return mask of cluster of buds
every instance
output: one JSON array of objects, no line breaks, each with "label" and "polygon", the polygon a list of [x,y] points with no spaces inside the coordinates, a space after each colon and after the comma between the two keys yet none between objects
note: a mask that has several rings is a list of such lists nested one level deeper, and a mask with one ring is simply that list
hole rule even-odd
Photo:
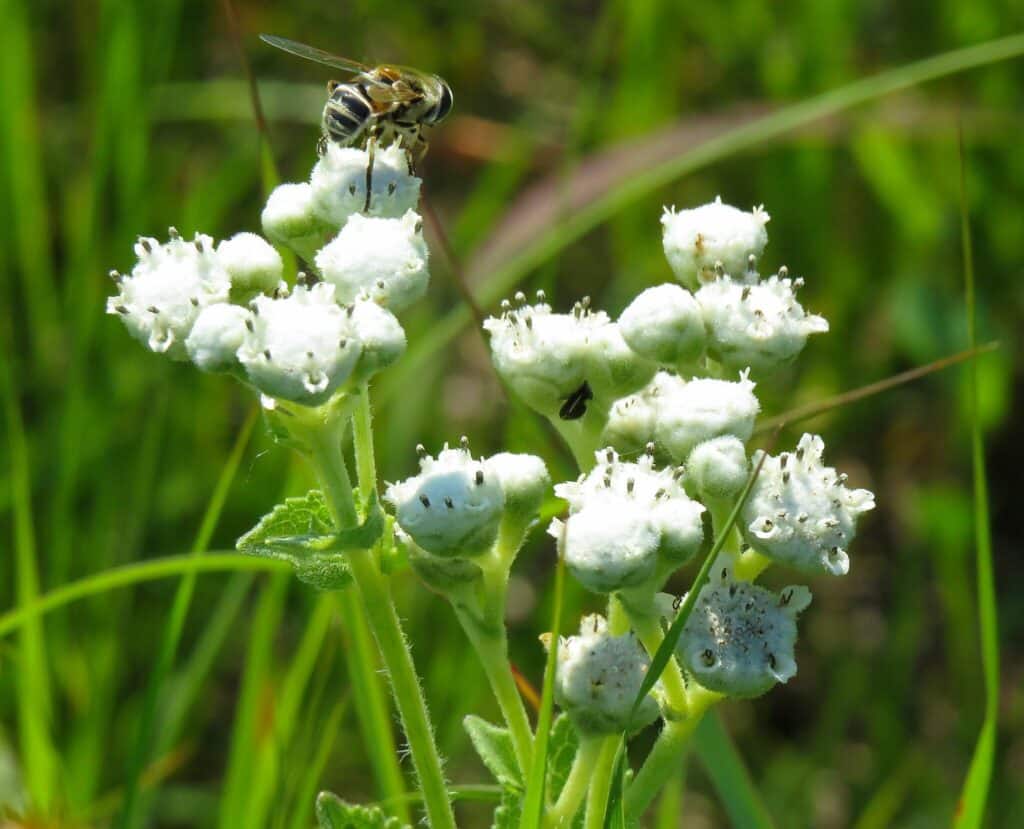
[{"label": "cluster of buds", "polygon": [[[747,455],[760,407],[753,380],[793,360],[811,335],[829,330],[824,318],[806,312],[795,297],[804,280],[791,278],[785,268],[762,280],[757,265],[767,243],[768,214],[759,207],[748,213],[717,200],[692,210],[666,210],[662,218],[664,252],[677,281],[644,290],[614,319],[583,300],[568,314],[555,314],[542,295],[531,305],[521,293],[486,323],[495,367],[515,393],[571,436],[558,420],[583,419],[594,439],[596,464],[587,468],[577,481],[556,485],[555,493],[569,503],[568,518],[553,521],[548,531],[562,542],[567,568],[587,590],[619,597],[630,612],[659,617],[657,592],[673,572],[712,542],[711,515],[721,520],[739,495],[759,457]],[[795,675],[796,616],[811,600],[806,587],[790,587],[776,594],[750,583],[750,569],[732,567],[747,550],[805,572],[845,573],[857,516],[874,505],[870,492],[845,488],[845,477],[822,465],[821,438],[804,435],[795,451],[766,459],[741,516],[735,542],[722,550],[717,577],[701,591],[676,652],[688,681],[725,695],[752,697]],[[564,640],[556,686],[562,703],[582,728],[626,727],[609,704],[608,678],[643,675],[642,652],[636,639],[609,636],[604,624],[588,617],[579,636]]]},{"label": "cluster of buds", "polygon": [[324,405],[334,396],[359,386],[401,356],[406,346],[405,332],[395,316],[422,296],[429,280],[427,248],[422,235],[422,221],[415,211],[421,182],[409,172],[405,152],[396,145],[375,154],[371,208],[365,215],[368,157],[366,151],[330,145],[314,168],[309,183],[280,185],[270,196],[262,216],[267,239],[289,248],[308,262],[311,270],[286,279],[282,257],[268,240],[254,233],[241,233],[218,244],[202,233],[187,243],[172,227],[168,243],[141,237],[135,248],[137,262],[128,275],[113,274],[121,291],[108,301],[108,312],[120,315],[130,333],[154,351],[192,362],[204,371],[231,373],[252,386],[268,401],[281,400],[308,406]]}]

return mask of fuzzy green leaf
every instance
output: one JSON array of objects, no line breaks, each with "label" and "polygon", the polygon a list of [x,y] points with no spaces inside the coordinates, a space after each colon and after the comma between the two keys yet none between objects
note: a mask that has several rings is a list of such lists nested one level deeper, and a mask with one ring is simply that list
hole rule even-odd
[{"label": "fuzzy green leaf", "polygon": [[484,764],[502,786],[508,788],[522,789],[523,783],[518,767],[513,745],[508,729],[496,726],[474,715],[469,715],[464,718],[463,723],[473,745]]},{"label": "fuzzy green leaf", "polygon": [[379,807],[351,805],[333,794],[325,791],[318,795],[316,803],[316,815],[320,829],[404,829],[405,825],[399,819],[386,815]]},{"label": "fuzzy green leaf", "polygon": [[515,829],[519,828],[522,812],[522,806],[523,796],[521,791],[505,787],[502,791],[501,802],[494,812],[492,825],[492,829]]},{"label": "fuzzy green leaf", "polygon": [[552,800],[556,800],[560,793],[568,776],[579,745],[578,733],[566,714],[560,714],[552,726],[548,752],[548,786],[549,796]]},{"label": "fuzzy green leaf", "polygon": [[312,490],[304,496],[287,499],[262,518],[255,527],[238,540],[236,547],[242,553],[287,561],[293,565],[298,579],[322,590],[335,590],[344,588],[352,581],[343,553],[349,550],[368,549],[380,538],[384,528],[384,516],[375,498],[371,503],[366,521],[355,528],[337,531],[323,495],[319,490]]}]

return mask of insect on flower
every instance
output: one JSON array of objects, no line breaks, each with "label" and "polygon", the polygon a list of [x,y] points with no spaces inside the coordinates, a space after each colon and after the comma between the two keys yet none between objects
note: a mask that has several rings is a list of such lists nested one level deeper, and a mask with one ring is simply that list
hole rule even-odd
[{"label": "insect on flower", "polygon": [[329,95],[322,116],[322,136],[319,146],[322,155],[329,141],[344,146],[358,145],[366,148],[369,158],[366,175],[366,204],[364,210],[369,211],[375,146],[399,141],[405,150],[411,174],[414,161],[421,160],[429,147],[422,133],[423,126],[433,126],[445,118],[454,103],[450,86],[440,77],[409,67],[387,64],[371,67],[286,38],[261,33],[260,38],[270,45],[296,56],[353,73],[354,77],[349,82],[329,81],[327,86]]}]

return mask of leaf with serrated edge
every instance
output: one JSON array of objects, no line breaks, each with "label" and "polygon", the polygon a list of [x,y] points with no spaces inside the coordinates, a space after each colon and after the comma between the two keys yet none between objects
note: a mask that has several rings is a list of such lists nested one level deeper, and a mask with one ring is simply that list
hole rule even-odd
[{"label": "leaf with serrated edge", "polygon": [[377,807],[351,805],[333,794],[325,791],[318,795],[316,803],[316,815],[320,829],[406,829],[405,825],[398,819],[387,815]]},{"label": "leaf with serrated edge", "polygon": [[366,522],[356,527],[337,532],[323,494],[316,489],[303,496],[287,499],[262,518],[255,527],[239,539],[236,546],[239,551],[247,554],[288,561],[294,566],[299,579],[323,590],[337,590],[349,585],[351,578],[343,554],[346,550],[368,549],[380,538],[384,528],[384,517],[375,496],[371,502]]},{"label": "leaf with serrated edge", "polygon": [[568,776],[579,745],[578,733],[566,714],[561,714],[552,725],[548,753],[548,787],[550,800],[556,800],[560,793]]},{"label": "leaf with serrated edge", "polygon": [[474,715],[467,715],[463,721],[463,725],[483,763],[503,787],[513,787],[521,789],[523,785],[510,735],[507,729],[496,726]]}]

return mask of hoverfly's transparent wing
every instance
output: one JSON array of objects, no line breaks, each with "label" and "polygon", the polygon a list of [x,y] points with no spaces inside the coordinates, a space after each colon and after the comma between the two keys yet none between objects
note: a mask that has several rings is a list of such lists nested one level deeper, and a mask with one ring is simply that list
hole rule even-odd
[{"label": "hoverfly's transparent wing", "polygon": [[278,36],[266,34],[260,34],[260,39],[267,44],[296,56],[318,63],[355,73],[362,73],[370,71],[370,67],[356,61],[338,56],[317,48]]}]

